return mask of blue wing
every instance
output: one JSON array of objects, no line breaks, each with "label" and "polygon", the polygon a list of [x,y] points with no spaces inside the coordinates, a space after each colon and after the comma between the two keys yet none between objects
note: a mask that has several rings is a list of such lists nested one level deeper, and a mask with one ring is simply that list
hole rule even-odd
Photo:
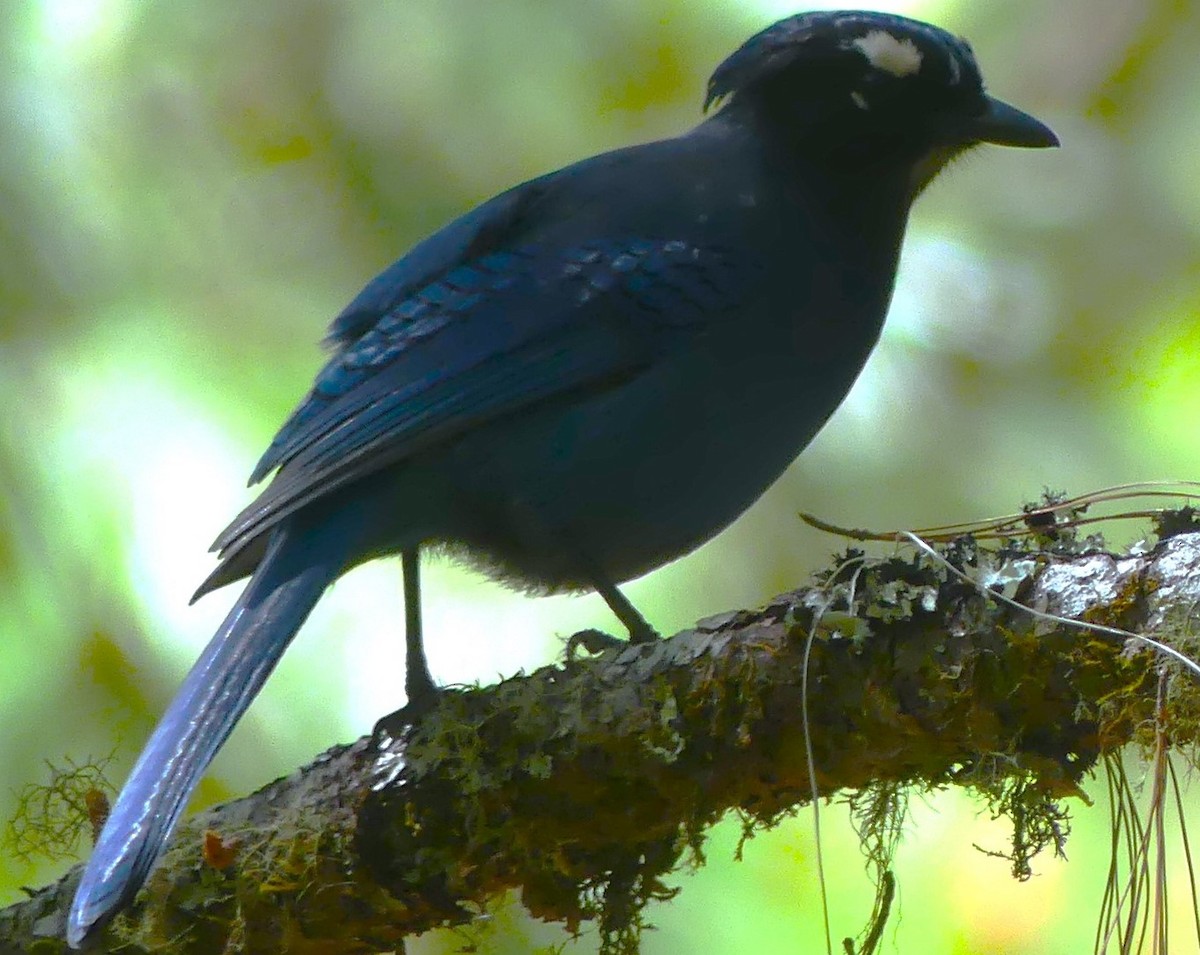
[{"label": "blue wing", "polygon": [[[477,257],[519,226],[522,215],[544,192],[549,180],[547,176],[510,189],[470,211],[411,248],[405,255],[372,279],[332,322],[326,336],[325,343],[339,349],[351,345],[372,328],[379,319],[454,265]],[[255,483],[272,468],[260,463],[250,483]]]},{"label": "blue wing", "polygon": [[[226,558],[242,550],[282,519],[312,501],[431,445],[533,402],[624,379],[653,363],[665,337],[699,324],[733,302],[733,275],[726,253],[677,240],[633,238],[590,242],[564,249],[529,245],[485,254],[448,269],[422,287],[390,301],[380,285],[367,301],[391,302],[369,327],[361,319],[354,325],[359,337],[349,342],[349,322],[334,330],[347,343],[319,374],[312,390],[282,428],[254,474],[279,467],[275,480],[214,544]],[[235,577],[234,568],[224,568],[201,588],[200,594]]]}]

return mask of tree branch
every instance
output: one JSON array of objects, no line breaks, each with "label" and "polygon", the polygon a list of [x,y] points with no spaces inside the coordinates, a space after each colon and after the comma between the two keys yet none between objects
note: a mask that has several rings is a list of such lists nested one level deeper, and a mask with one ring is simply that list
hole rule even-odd
[{"label": "tree branch", "polygon": [[[803,715],[806,650],[808,720],[819,794],[894,792],[897,786],[968,785],[1014,820],[1014,868],[1021,874],[1030,854],[1061,838],[1059,798],[1081,794],[1080,781],[1101,755],[1131,743],[1150,744],[1160,668],[1174,666],[1137,644],[1065,627],[993,602],[925,556],[870,562],[853,555],[812,585],[781,596],[760,610],[729,613],[653,645],[625,646],[478,689],[450,691],[412,727],[397,718],[389,730],[329,752],[255,794],[187,819],[135,904],[107,930],[96,951],[207,953],[224,950],[378,952],[401,948],[404,937],[474,919],[491,900],[515,888],[532,914],[574,928],[595,919],[606,951],[634,951],[644,905],[672,894],[662,880],[687,860],[701,861],[705,830],[732,809],[751,827],[768,826],[812,798]],[[1183,532],[1141,556],[1016,550],[984,552],[968,540],[951,545],[947,557],[987,586],[1003,587],[1031,609],[1141,631],[1186,650],[1200,597],[1200,534]],[[0,913],[0,952],[29,951],[38,939],[60,939],[78,870]],[[1174,742],[1196,742],[1200,697],[1193,679],[1173,681]]]}]

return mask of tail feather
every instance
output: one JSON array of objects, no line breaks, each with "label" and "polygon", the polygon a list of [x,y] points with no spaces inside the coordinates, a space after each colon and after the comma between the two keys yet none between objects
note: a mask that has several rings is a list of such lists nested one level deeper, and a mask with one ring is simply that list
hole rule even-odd
[{"label": "tail feather", "polygon": [[316,540],[289,527],[277,529],[252,579],[188,675],[141,754],[104,827],[85,870],[68,916],[68,942],[74,948],[130,900],[144,882],[206,767],[252,701],[328,584],[343,571],[353,535],[343,534],[339,541],[327,525]]}]

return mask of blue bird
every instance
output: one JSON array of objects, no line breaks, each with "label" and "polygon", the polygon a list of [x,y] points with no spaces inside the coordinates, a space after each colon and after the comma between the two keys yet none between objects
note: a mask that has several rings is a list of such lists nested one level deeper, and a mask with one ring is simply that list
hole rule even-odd
[{"label": "blue bird", "polygon": [[171,703],[124,786],[87,865],[69,913],[68,942],[77,947],[133,897],[155,862],[197,781],[330,583],[362,561],[399,554],[405,574],[409,701],[428,701],[435,692],[421,643],[417,554],[424,546],[450,547],[505,582],[535,593],[596,590],[637,641],[656,634],[616,586],[691,551],[733,521],[785,470],[843,400],[877,340],[887,310],[910,204],[949,160],[981,142],[1034,148],[1058,145],[1054,134],[1036,119],[986,94],[971,47],[940,29],[910,19],[870,12],[819,12],[788,17],[751,38],[712,74],[705,107],[720,107],[682,136],[608,152],[517,186],[478,207],[419,244],[368,284],[329,328],[330,360],[255,468],[252,483],[274,472],[270,486],[218,537],[219,566],[196,596],[248,576],[249,583]]}]

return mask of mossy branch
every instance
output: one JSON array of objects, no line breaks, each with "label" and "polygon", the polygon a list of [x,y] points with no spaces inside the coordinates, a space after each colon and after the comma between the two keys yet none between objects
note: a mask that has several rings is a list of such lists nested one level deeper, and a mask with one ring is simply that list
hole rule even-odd
[{"label": "mossy branch", "polygon": [[[813,790],[804,731],[804,689],[819,794],[850,794],[882,846],[887,824],[870,806],[892,804],[898,787],[970,786],[1013,820],[1015,873],[1026,875],[1029,855],[1064,838],[1059,798],[1082,794],[1081,782],[1100,757],[1132,742],[1153,745],[1160,674],[1170,664],[1138,643],[1069,628],[992,601],[924,555],[868,562],[853,554],[812,585],[781,596],[759,610],[730,613],[656,644],[622,647],[477,689],[449,691],[417,724],[328,751],[302,770],[249,796],[186,820],[137,902],[98,941],[97,951],[207,953],[220,951],[377,952],[402,948],[404,938],[440,926],[469,923],[494,899],[516,889],[532,914],[570,928],[597,921],[605,951],[634,951],[646,902],[672,896],[663,880],[683,865],[701,862],[705,830],[729,811],[739,812],[749,829],[770,825],[809,801]],[[1200,599],[1200,534],[1182,532],[1140,556],[1036,550],[983,552],[968,540],[951,546],[946,556],[986,586],[1004,589],[1031,609],[1154,634],[1196,657],[1191,628]],[[0,951],[56,951],[77,871],[0,913]],[[1200,723],[1200,693],[1193,678],[1179,678],[1169,699],[1173,744],[1194,748]]]}]

